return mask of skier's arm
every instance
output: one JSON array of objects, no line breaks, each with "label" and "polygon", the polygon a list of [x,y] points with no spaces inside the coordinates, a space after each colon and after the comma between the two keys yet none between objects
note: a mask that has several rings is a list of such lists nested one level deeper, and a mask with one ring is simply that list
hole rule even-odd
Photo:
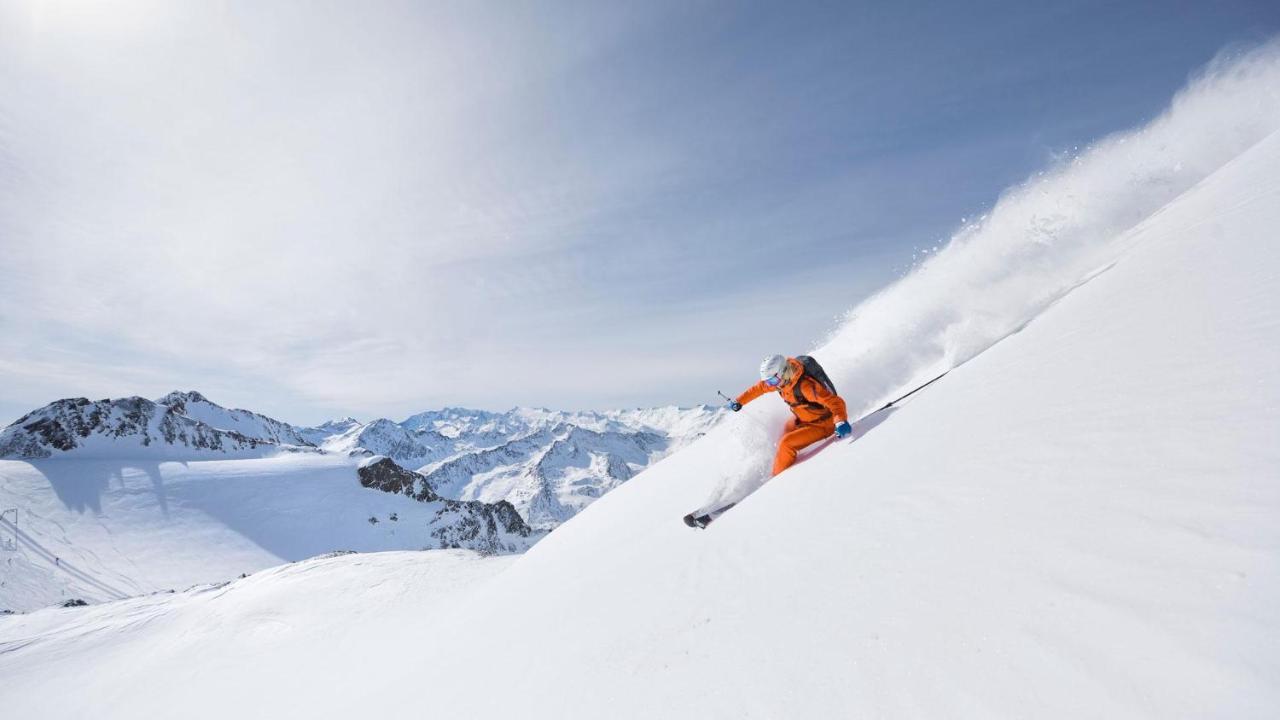
[{"label": "skier's arm", "polygon": [[764,381],[760,381],[749,388],[736,398],[736,402],[742,405],[745,405],[755,399],[768,392],[777,389],[768,385]]},{"label": "skier's arm", "polygon": [[830,411],[834,417],[836,423],[847,421],[847,412],[846,403],[837,394],[830,392],[821,382],[814,382],[810,384],[814,388],[816,402],[820,403]]}]

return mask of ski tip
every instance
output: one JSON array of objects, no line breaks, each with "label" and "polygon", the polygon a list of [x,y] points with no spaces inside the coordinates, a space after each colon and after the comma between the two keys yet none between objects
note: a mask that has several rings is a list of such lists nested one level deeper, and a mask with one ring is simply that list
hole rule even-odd
[{"label": "ski tip", "polygon": [[710,516],[704,515],[696,517],[691,513],[683,517],[684,523],[691,528],[700,529],[705,529],[711,520]]}]

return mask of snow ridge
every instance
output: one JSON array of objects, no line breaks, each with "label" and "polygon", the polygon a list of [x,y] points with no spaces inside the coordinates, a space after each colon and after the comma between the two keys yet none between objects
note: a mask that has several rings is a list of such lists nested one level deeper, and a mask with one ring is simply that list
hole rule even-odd
[{"label": "snow ridge", "polygon": [[[402,465],[417,467],[448,453],[448,439],[428,433],[415,434],[389,419],[378,419],[365,424],[354,424],[331,436],[320,438],[319,444],[326,451],[352,456],[384,455],[393,458]],[[340,424],[330,424],[340,429]]]},{"label": "snow ridge", "polygon": [[159,404],[171,407],[174,411],[218,429],[237,432],[243,435],[279,445],[309,446],[314,445],[290,424],[251,411],[240,409],[229,409],[212,402],[197,391],[174,391],[155,401]]}]

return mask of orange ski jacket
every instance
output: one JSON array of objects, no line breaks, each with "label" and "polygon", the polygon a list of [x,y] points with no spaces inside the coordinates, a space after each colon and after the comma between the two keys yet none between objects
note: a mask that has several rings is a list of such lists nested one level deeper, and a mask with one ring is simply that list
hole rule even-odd
[{"label": "orange ski jacket", "polygon": [[800,423],[820,423],[829,422],[833,425],[847,419],[846,405],[842,398],[831,392],[821,383],[804,373],[803,366],[797,359],[788,357],[787,362],[791,369],[790,381],[775,387],[767,384],[763,380],[753,385],[736,398],[737,402],[744,405],[769,392],[776,391],[790,407]]}]

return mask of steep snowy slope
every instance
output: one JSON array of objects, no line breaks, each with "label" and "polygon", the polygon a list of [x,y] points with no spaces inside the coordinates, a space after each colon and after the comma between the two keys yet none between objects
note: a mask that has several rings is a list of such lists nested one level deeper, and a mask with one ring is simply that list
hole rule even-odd
[{"label": "steep snowy slope", "polygon": [[[1280,364],[1280,139],[1280,65],[1272,54],[1263,66],[1197,90],[1163,120],[1002,201],[986,222],[899,285],[861,307],[839,335],[817,350],[854,407],[871,407],[950,361],[970,360],[900,409],[862,424],[857,442],[836,444],[765,485],[703,533],[684,528],[678,517],[718,492],[742,492],[765,462],[784,408],[770,397],[606,495],[505,568],[463,556],[336,559],[286,568],[213,591],[0,618],[0,706],[20,717],[169,718],[177,707],[190,717],[286,717],[647,718],[1010,717],[1271,718],[1280,704],[1280,444],[1280,386],[1270,375]],[[1047,203],[1078,204],[1043,237]]]}]

